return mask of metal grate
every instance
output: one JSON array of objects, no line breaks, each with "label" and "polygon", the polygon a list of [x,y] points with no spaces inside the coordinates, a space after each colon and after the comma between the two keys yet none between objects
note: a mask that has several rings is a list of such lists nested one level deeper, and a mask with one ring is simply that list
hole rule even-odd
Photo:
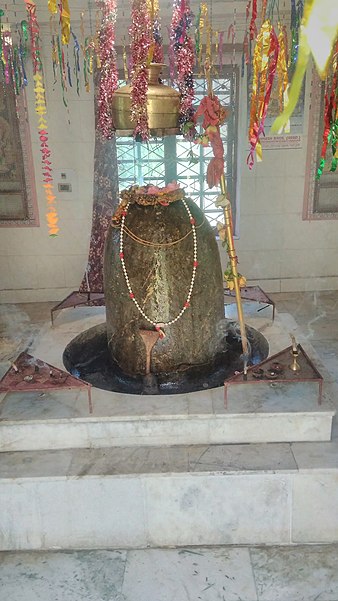
[{"label": "metal grate", "polygon": [[[215,208],[214,201],[219,193],[219,189],[208,189],[205,178],[208,163],[212,155],[212,149],[203,147],[187,141],[181,136],[167,136],[160,139],[151,139],[146,143],[135,142],[132,138],[116,137],[120,190],[135,184],[143,185],[148,184],[163,186],[172,181],[179,182],[190,198],[194,200],[204,212],[211,225],[215,226],[217,221],[222,219],[222,212]],[[231,68],[220,77],[213,79],[213,90],[218,97],[222,105],[228,108],[228,119],[221,128],[221,136],[224,144],[225,154],[225,170],[228,189],[232,203],[234,220],[236,211],[236,149],[237,127],[237,112],[236,105],[238,78],[237,69]],[[195,79],[195,87],[196,107],[207,93],[205,79]],[[190,161],[193,152],[194,162]]]}]

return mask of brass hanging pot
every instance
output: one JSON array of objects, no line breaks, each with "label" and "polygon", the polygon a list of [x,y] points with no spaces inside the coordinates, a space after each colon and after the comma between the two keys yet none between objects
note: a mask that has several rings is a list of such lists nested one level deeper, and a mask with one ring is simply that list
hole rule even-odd
[{"label": "brass hanging pot", "polygon": [[[147,69],[148,75],[147,105],[148,119],[148,126],[152,134],[165,135],[173,135],[180,132],[179,125],[180,93],[169,86],[159,83],[159,77],[165,65],[157,63],[151,63]],[[132,135],[135,125],[131,120],[130,116],[131,108],[131,96],[132,86],[129,84],[118,89],[115,93],[112,100],[112,111],[114,127],[117,131],[117,135],[124,136],[128,136]]]}]

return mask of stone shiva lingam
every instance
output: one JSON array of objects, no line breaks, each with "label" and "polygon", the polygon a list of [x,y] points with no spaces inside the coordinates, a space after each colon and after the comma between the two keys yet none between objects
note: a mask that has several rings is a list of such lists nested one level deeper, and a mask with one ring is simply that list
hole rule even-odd
[{"label": "stone shiva lingam", "polygon": [[[104,261],[106,324],[92,328],[74,339],[65,350],[64,361],[69,371],[76,369],[81,377],[96,386],[108,389],[141,394],[148,393],[184,392],[222,385],[225,377],[241,367],[241,339],[235,326],[224,319],[223,277],[217,242],[212,228],[199,208],[175,182],[163,188],[152,186],[134,186],[122,192],[120,204],[107,231]],[[267,355],[268,346],[264,337],[251,328],[247,330],[252,352],[256,363]]]},{"label": "stone shiva lingam", "polygon": [[121,193],[121,202],[107,235],[104,270],[108,344],[110,355],[127,374],[145,374],[146,360],[143,341],[139,331],[154,330],[160,334],[151,354],[151,373],[171,372],[197,367],[210,367],[221,348],[221,339],[217,327],[224,317],[222,274],[217,244],[212,229],[195,203],[187,198],[177,184],[170,184],[162,190],[153,186],[132,188]]}]

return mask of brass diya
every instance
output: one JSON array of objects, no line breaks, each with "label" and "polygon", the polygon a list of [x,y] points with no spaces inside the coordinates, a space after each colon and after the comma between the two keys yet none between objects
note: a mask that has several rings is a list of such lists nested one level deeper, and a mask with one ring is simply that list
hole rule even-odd
[{"label": "brass diya", "polygon": [[[147,105],[148,119],[148,126],[152,134],[165,135],[173,135],[180,132],[179,125],[180,93],[169,86],[159,83],[159,77],[165,65],[157,63],[151,63],[147,69],[148,75]],[[118,89],[115,93],[112,100],[112,109],[113,123],[118,135],[123,136],[128,136],[132,135],[135,125],[131,120],[131,96],[132,86],[128,84]]]}]

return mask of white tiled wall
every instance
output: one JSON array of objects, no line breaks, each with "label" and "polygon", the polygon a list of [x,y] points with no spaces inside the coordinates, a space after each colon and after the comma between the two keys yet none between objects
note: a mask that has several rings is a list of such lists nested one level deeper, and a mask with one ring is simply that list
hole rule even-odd
[{"label": "white tiled wall", "polygon": [[[54,86],[51,68],[50,49],[44,46],[45,79],[47,96],[49,144],[52,152],[52,165],[54,170],[67,169],[73,170],[78,184],[74,186],[75,192],[71,200],[63,200],[61,195],[57,193],[57,203],[60,231],[58,237],[50,239],[45,221],[45,201],[42,187],[39,142],[37,132],[37,120],[34,110],[34,93],[31,75],[27,93],[27,98],[40,220],[40,227],[28,228],[0,228],[0,302],[15,302],[44,300],[58,300],[64,297],[69,291],[78,289],[86,266],[90,234],[93,191],[94,119],[92,89],[88,94],[83,88],[78,98],[75,88],[67,88],[67,108],[63,105],[59,80]],[[57,179],[54,186],[57,190]]]},{"label": "white tiled wall", "polygon": [[[47,66],[46,79],[48,111],[49,139],[54,170],[73,169],[77,180],[77,193],[72,200],[64,200],[58,194],[58,207],[60,231],[58,238],[49,238],[45,220],[45,203],[41,181],[40,156],[37,134],[37,120],[34,111],[32,84],[28,86],[27,92],[40,219],[40,228],[0,228],[0,302],[14,302],[62,299],[69,291],[78,289],[86,265],[90,234],[92,202],[94,135],[93,93],[82,90],[79,99],[74,88],[67,90],[68,108],[63,106],[59,82],[54,86],[49,57],[45,62]],[[287,291],[338,288],[338,223],[334,221],[303,222],[302,218],[307,136],[303,135],[302,149],[264,151],[263,162],[254,166],[251,173],[246,166],[247,143],[244,137],[239,141],[241,148],[239,166],[240,185],[239,238],[236,242],[240,271],[252,282],[261,284],[266,291]],[[223,254],[222,261],[225,266],[226,258]]]}]

